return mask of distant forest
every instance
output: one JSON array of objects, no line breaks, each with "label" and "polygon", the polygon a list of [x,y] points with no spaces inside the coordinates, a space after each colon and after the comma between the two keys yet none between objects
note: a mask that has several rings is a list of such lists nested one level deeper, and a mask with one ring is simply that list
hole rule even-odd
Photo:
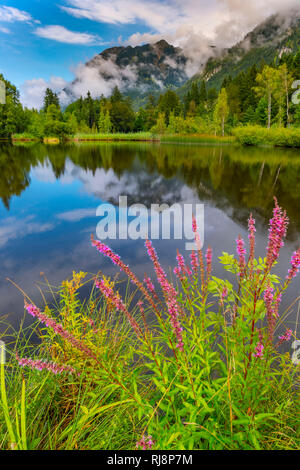
[{"label": "distant forest", "polygon": [[21,104],[18,90],[0,74],[0,79],[6,83],[6,105],[0,105],[0,138],[7,138],[15,134],[25,133],[38,138],[46,136],[56,136],[60,137],[96,133],[106,134],[111,133],[150,132],[154,134],[199,134],[230,135],[234,128],[251,124],[266,127],[300,127],[300,106],[293,104],[291,98],[295,91],[292,86],[295,80],[300,79],[300,50],[298,54],[284,54],[276,64],[267,65],[263,63],[251,67],[232,78],[229,74],[224,80],[220,89],[208,88],[205,81],[192,81],[188,90],[182,100],[176,91],[171,89],[164,90],[159,96],[148,95],[144,105],[134,112],[132,100],[115,87],[110,97],[102,96],[94,100],[89,91],[85,97],[81,97],[63,110],[60,105],[58,95],[48,88],[40,110],[24,108]]}]

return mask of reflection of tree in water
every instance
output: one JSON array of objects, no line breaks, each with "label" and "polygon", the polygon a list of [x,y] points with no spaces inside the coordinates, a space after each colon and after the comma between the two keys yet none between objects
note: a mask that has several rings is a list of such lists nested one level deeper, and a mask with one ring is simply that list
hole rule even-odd
[{"label": "reflection of tree in water", "polygon": [[49,160],[54,174],[57,180],[58,179],[65,174],[65,170],[66,160],[68,156],[64,147],[62,147],[54,145],[47,145],[46,148],[47,156]]},{"label": "reflection of tree in water", "polygon": [[14,147],[10,145],[2,145],[0,148],[0,197],[2,200],[5,207],[9,210],[10,200],[13,195],[20,195],[29,186],[30,182],[29,174],[32,167],[38,164],[39,160],[36,156],[31,147],[27,148]]},{"label": "reflection of tree in water", "polygon": [[229,214],[231,218],[245,225],[250,210],[254,212],[262,223],[266,224],[273,207],[273,198],[275,194],[280,203],[287,211],[293,223],[289,231],[289,237],[293,237],[293,228],[300,231],[300,219],[298,209],[300,200],[300,159],[296,151],[283,149],[265,149],[230,147],[219,148],[215,147],[208,147],[178,146],[174,150],[174,146],[162,146],[164,153],[159,155],[158,169],[164,161],[165,167],[164,172],[166,177],[166,168],[171,176],[177,174],[188,186],[196,189],[200,200],[211,203]]},{"label": "reflection of tree in water", "polygon": [[4,144],[0,149],[0,196],[7,208],[12,195],[20,195],[30,182],[29,175],[31,168],[46,163],[50,165],[57,180],[65,173],[67,159],[80,168],[95,174],[98,169],[113,170],[114,174],[128,182],[136,181],[133,195],[128,188],[129,203],[140,202],[147,204],[165,201],[166,196],[169,203],[180,201],[180,190],[184,184],[196,191],[200,200],[214,205],[229,214],[232,218],[245,225],[250,209],[265,224],[273,206],[273,195],[277,196],[281,205],[286,208],[298,231],[300,230],[300,217],[298,211],[300,199],[300,159],[295,150],[246,148],[227,146],[222,147],[186,145],[161,145],[142,143],[100,143],[63,146],[47,146],[40,144],[29,147],[15,147]]}]

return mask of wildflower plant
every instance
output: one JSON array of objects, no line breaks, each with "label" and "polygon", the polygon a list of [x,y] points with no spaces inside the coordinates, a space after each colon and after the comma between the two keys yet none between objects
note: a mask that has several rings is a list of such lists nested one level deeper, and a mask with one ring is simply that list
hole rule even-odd
[{"label": "wildflower plant", "polygon": [[[171,276],[166,273],[150,240],[146,240],[146,249],[152,263],[156,281],[148,275],[141,282],[130,268],[106,244],[92,238],[92,245],[103,255],[109,258],[129,279],[135,291],[122,298],[116,281],[100,275],[94,276],[92,295],[87,303],[80,303],[77,292],[86,276],[74,273],[73,279],[63,284],[56,316],[48,308],[43,312],[33,305],[26,302],[26,310],[44,325],[42,352],[48,352],[48,363],[17,356],[18,363],[24,367],[42,369],[41,373],[52,373],[63,376],[63,390],[67,395],[66,406],[74,405],[82,389],[84,396],[94,396],[98,389],[108,391],[109,401],[89,407],[81,403],[77,422],[89,427],[89,435],[96,431],[96,425],[108,410],[126,409],[126,417],[132,424],[129,429],[131,448],[148,449],[264,449],[297,448],[299,441],[296,431],[299,421],[297,413],[297,368],[288,354],[280,354],[280,345],[295,338],[290,328],[276,339],[276,327],[281,321],[280,312],[281,298],[300,268],[299,250],[294,253],[286,279],[282,282],[271,270],[276,263],[287,232],[288,218],[276,201],[270,224],[266,258],[255,259],[255,220],[249,216],[249,252],[244,241],[239,235],[236,241],[237,257],[223,252],[220,262],[227,272],[226,279],[214,277],[212,264],[213,252],[209,246],[203,254],[195,220],[193,226],[197,249],[191,253],[188,261],[178,252],[176,265]],[[71,428],[69,424],[63,427],[61,440],[67,449],[70,442],[67,438]],[[98,443],[98,448],[106,448],[103,440]]]}]

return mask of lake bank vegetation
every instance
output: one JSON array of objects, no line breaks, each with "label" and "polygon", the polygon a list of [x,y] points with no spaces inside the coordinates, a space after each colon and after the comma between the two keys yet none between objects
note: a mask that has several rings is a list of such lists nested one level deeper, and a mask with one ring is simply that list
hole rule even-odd
[{"label": "lake bank vegetation", "polygon": [[300,124],[300,106],[291,98],[295,94],[294,83],[300,76],[300,51],[296,55],[284,54],[271,65],[261,64],[255,65],[233,77],[229,75],[224,80],[219,90],[208,87],[205,81],[194,80],[183,96],[172,89],[167,89],[158,96],[148,95],[138,109],[134,109],[134,103],[116,87],[110,97],[93,98],[90,92],[62,109],[57,94],[48,88],[45,94],[43,105],[39,111],[22,107],[17,89],[6,80],[7,100],[6,105],[0,105],[0,138],[8,138],[13,135],[15,140],[32,140],[47,137],[56,137],[60,139],[83,139],[83,135],[88,140],[142,140],[142,135],[148,140],[165,139],[168,135],[175,141],[177,135],[179,141],[198,140],[212,142],[214,137],[230,137],[245,145],[260,145],[299,146]]},{"label": "lake bank vegetation", "polygon": [[[264,259],[255,257],[256,222],[250,214],[248,222],[248,244],[239,235],[236,241],[236,256],[225,253],[219,259],[226,272],[224,278],[216,278],[212,270],[212,248],[202,251],[195,220],[193,226],[197,248],[186,260],[179,252],[172,276],[166,274],[151,241],[146,241],[146,251],[153,265],[154,275],[147,274],[142,281],[106,244],[92,238],[95,256],[102,255],[110,259],[128,278],[133,289],[128,288],[123,298],[120,293],[119,280],[98,274],[90,280],[85,272],[74,273],[57,291],[48,285],[54,296],[52,303],[39,310],[25,294],[25,311],[37,321],[32,327],[13,333],[11,345],[7,342],[7,362],[1,366],[1,383],[0,444],[5,449],[113,449],[212,450],[278,450],[299,449],[299,358],[293,348],[297,326],[291,328],[281,307],[281,300],[287,288],[297,275],[300,267],[300,248],[293,254],[285,280],[273,273],[287,232],[288,217],[275,200]],[[79,289],[92,281],[91,296],[80,302]],[[39,345],[31,345],[32,334],[37,334],[40,339]],[[281,347],[288,344],[290,352],[283,353]]]}]

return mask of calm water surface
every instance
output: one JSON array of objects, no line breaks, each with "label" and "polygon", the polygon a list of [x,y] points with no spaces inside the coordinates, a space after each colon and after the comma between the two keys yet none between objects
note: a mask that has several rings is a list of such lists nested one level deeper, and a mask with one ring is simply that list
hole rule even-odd
[{"label": "calm water surface", "polygon": [[[300,151],[265,149],[244,149],[228,146],[220,147],[188,145],[118,144],[101,143],[64,146],[47,146],[40,144],[29,146],[1,145],[0,153],[0,314],[9,316],[9,321],[17,327],[23,314],[23,297],[17,289],[7,282],[6,278],[14,279],[36,303],[43,304],[36,284],[42,281],[40,273],[44,272],[52,285],[57,285],[75,270],[96,273],[99,269],[108,274],[115,274],[115,268],[90,246],[90,235],[95,232],[99,218],[95,216],[97,206],[102,202],[118,203],[119,195],[128,195],[128,204],[141,203],[149,207],[153,203],[203,203],[205,207],[205,249],[209,243],[214,249],[214,274],[222,276],[223,270],[216,261],[222,251],[235,252],[235,240],[240,233],[247,240],[247,219],[251,210],[257,222],[257,254],[264,256],[268,221],[272,211],[274,194],[287,211],[291,221],[288,236],[277,270],[283,277],[287,273],[291,254],[300,244]],[[109,243],[135,271],[140,276],[151,272],[151,264],[145,253],[143,240],[116,240]],[[177,247],[183,252],[185,241],[156,240],[154,243],[164,267],[174,266]],[[289,289],[283,301],[284,309],[300,294],[299,277]],[[296,303],[289,318],[290,324],[294,328],[298,305]]]}]

